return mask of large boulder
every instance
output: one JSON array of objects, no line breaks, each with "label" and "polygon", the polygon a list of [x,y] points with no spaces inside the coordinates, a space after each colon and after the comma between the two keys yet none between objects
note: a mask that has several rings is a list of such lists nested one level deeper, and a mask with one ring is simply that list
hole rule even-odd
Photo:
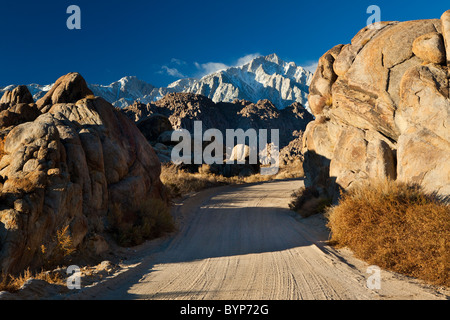
[{"label": "large boulder", "polygon": [[430,191],[447,194],[450,183],[450,166],[448,161],[450,134],[448,129],[450,124],[449,73],[448,66],[450,11],[446,11],[441,19],[420,20],[401,22],[383,22],[378,29],[366,27],[353,38],[350,44],[336,46],[322,56],[311,84],[309,103],[316,119],[308,125],[303,140],[304,164],[307,184],[322,187],[323,192],[336,199],[341,188],[346,189],[374,178],[385,178],[418,183]]},{"label": "large boulder", "polygon": [[6,91],[0,101],[0,132],[2,136],[9,132],[10,127],[18,125],[22,123],[35,120],[41,113],[35,104],[31,94],[26,86],[21,85],[16,87],[11,91]]},{"label": "large boulder", "polygon": [[11,91],[6,91],[0,100],[0,105],[4,104],[13,105],[20,103],[29,104],[34,102],[33,98],[27,87],[23,85],[20,85],[15,88]]},{"label": "large boulder", "polygon": [[54,83],[52,87],[45,95],[45,96],[38,100],[36,103],[38,107],[42,112],[46,112],[50,106],[54,104],[61,103],[74,103],[79,100],[89,96],[93,95],[92,91],[89,89],[85,80],[79,73],[70,73],[61,77]]},{"label": "large boulder", "polygon": [[[45,112],[34,120],[15,126],[6,136],[3,156],[0,161],[0,252],[0,269],[5,272],[17,273],[27,267],[35,268],[57,256],[59,248],[55,236],[66,232],[78,252],[99,252],[92,244],[108,227],[108,214],[118,206],[123,209],[122,213],[128,221],[134,219],[133,210],[144,200],[149,198],[166,199],[159,179],[160,163],[154,151],[134,123],[102,98],[85,98],[75,101],[77,95],[71,92],[74,78],[72,74],[62,78],[56,85],[60,98],[56,98],[56,89],[45,99]],[[76,90],[80,98],[89,90],[81,86],[85,82],[77,77],[80,85]]]}]

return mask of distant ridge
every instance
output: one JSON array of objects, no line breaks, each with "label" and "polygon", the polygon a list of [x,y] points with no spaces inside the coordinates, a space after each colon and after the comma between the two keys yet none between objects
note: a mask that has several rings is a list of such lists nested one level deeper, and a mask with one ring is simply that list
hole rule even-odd
[{"label": "distant ridge", "polygon": [[[88,84],[88,86],[96,96],[100,96],[117,107],[123,108],[136,102],[147,103],[159,100],[169,93],[184,92],[204,95],[215,102],[231,102],[237,99],[256,103],[260,100],[268,99],[279,109],[283,109],[295,102],[301,103],[309,112],[308,99],[309,85],[312,79],[312,73],[302,67],[298,66],[293,62],[285,62],[275,54],[257,57],[242,66],[232,67],[209,74],[200,79],[188,78],[179,79],[165,87],[158,88],[133,76],[127,76],[108,85]],[[47,85],[29,84],[28,88],[36,101],[52,88],[52,84]],[[0,89],[0,96],[5,91],[15,87],[15,85],[11,85]]]}]

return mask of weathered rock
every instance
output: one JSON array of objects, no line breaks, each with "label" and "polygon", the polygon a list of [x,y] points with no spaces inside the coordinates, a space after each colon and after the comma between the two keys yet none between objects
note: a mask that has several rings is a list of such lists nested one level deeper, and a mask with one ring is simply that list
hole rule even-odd
[{"label": "weathered rock", "polygon": [[156,141],[160,134],[164,132],[173,130],[171,123],[167,117],[159,114],[154,114],[150,116],[142,119],[137,122],[137,126],[141,131],[147,139],[149,141]]},{"label": "weathered rock", "polygon": [[359,31],[357,35],[351,40],[351,44],[343,46],[341,52],[335,57],[335,61],[332,66],[334,71],[337,75],[341,77],[345,75],[352,65],[355,59],[358,54],[363,48],[373,37],[377,35],[379,31],[389,25],[396,24],[396,22],[380,22],[378,29],[366,27]]},{"label": "weathered rock", "polygon": [[424,66],[417,66],[408,70],[403,77],[401,84],[401,102],[395,118],[397,125],[402,133],[398,141],[398,150],[397,154],[398,160],[398,177],[399,181],[411,182],[420,184],[430,191],[434,191],[444,194],[450,194],[450,167],[449,163],[450,147],[450,107],[448,70],[438,65],[429,64]]},{"label": "weathered rock", "polygon": [[427,62],[438,64],[444,64],[446,61],[445,47],[441,33],[433,32],[432,33],[426,34],[419,37],[414,41],[412,50],[414,54],[423,60]]},{"label": "weathered rock", "polygon": [[13,105],[20,103],[29,104],[35,103],[34,102],[33,98],[27,87],[23,85],[21,85],[10,91],[6,91],[0,100],[0,105],[4,104]]},{"label": "weathered rock", "polygon": [[343,45],[337,45],[324,54],[319,60],[318,68],[314,74],[309,90],[309,94],[308,99],[310,108],[315,116],[321,114],[324,108],[331,106],[332,102],[331,97],[331,91],[333,83],[337,80],[337,76],[333,68],[334,63],[336,58],[342,50]]},{"label": "weathered rock", "polygon": [[433,132],[444,139],[450,142],[450,110],[449,89],[448,70],[438,65],[429,64],[427,65],[419,65],[411,68],[406,71],[401,81],[400,88],[400,95],[401,99],[395,117],[395,122],[400,132],[406,131],[409,127],[416,126],[420,126]]},{"label": "weathered rock", "polygon": [[37,108],[35,104],[29,104],[19,103],[15,104],[0,112],[0,128],[6,128],[12,126],[18,125],[25,122],[32,121],[38,117],[41,113]]},{"label": "weathered rock", "polygon": [[[352,40],[351,44],[334,47],[322,57],[312,83],[309,103],[316,116],[316,120],[308,124],[303,138],[304,166],[307,186],[318,186],[324,192],[336,199],[338,188],[347,189],[374,178],[417,182],[429,190],[445,193],[450,182],[448,171],[449,163],[445,154],[449,154],[450,126],[449,68],[442,66],[447,48],[446,22],[450,25],[450,10],[440,20],[436,19],[401,22],[384,22],[380,29],[362,29]],[[426,160],[420,148],[430,155]],[[446,45],[444,50],[442,37]]]},{"label": "weathered rock", "polygon": [[394,146],[390,141],[380,134],[372,131],[366,131],[353,127],[349,127],[341,130],[336,143],[330,166],[330,177],[336,177],[336,183],[342,188],[347,189],[355,182],[362,182],[370,178],[387,179],[396,179],[396,166]]},{"label": "weathered rock", "polygon": [[298,131],[293,134],[293,140],[285,147],[281,149],[279,153],[280,165],[281,168],[290,165],[295,164],[295,166],[301,166],[303,161],[303,156],[302,152],[303,146],[303,133]]},{"label": "weathered rock", "polygon": [[450,69],[450,10],[446,10],[441,17],[442,28],[441,30],[443,37],[445,45],[446,53],[447,67],[449,67]]},{"label": "weathered rock", "polygon": [[410,127],[400,136],[397,147],[398,149],[398,164],[397,168],[399,181],[414,183],[423,186],[427,192],[436,192],[443,195],[450,195],[450,142],[438,136],[432,132],[424,128]]},{"label": "weathered rock", "polygon": [[83,77],[78,73],[70,73],[59,78],[54,84],[50,90],[45,95],[45,96],[38,100],[36,103],[38,107],[42,112],[46,112],[49,106],[59,103],[74,103],[81,99],[85,98],[86,96],[93,95],[92,91],[88,87]]},{"label": "weathered rock", "polygon": [[[203,131],[213,128],[225,133],[225,129],[241,129],[245,131],[249,129],[279,129],[280,148],[286,146],[292,139],[292,133],[297,130],[304,130],[307,123],[314,119],[301,104],[295,103],[280,111],[269,100],[263,100],[253,103],[243,100],[237,100],[232,103],[215,103],[207,97],[190,93],[171,93],[153,104],[144,105],[136,103],[122,111],[131,119],[137,119],[144,122],[138,125],[146,135],[153,136],[153,127],[149,126],[150,133],[146,134],[145,121],[138,115],[150,115],[157,114],[165,116],[169,119],[173,129],[186,129],[192,133],[194,132],[194,121],[201,121]],[[161,133],[157,141],[166,144],[173,144],[170,140],[169,131]]]},{"label": "weathered rock", "polygon": [[[46,112],[32,121],[15,126],[6,137],[4,148],[5,154],[0,161],[0,173],[3,183],[0,194],[0,268],[6,272],[16,273],[27,267],[35,268],[55,258],[60,252],[56,238],[56,233],[66,230],[76,251],[90,250],[97,255],[107,250],[100,235],[108,228],[108,213],[119,204],[125,216],[133,220],[133,212],[145,198],[166,199],[159,179],[160,163],[151,146],[133,122],[103,99],[90,97],[71,103],[44,104]],[[58,89],[58,99],[55,92],[48,97],[55,97],[56,101],[76,99],[73,93]],[[57,87],[72,90],[74,78],[69,74]],[[76,91],[80,94],[89,90],[79,85]],[[85,82],[78,79],[79,84]]]}]

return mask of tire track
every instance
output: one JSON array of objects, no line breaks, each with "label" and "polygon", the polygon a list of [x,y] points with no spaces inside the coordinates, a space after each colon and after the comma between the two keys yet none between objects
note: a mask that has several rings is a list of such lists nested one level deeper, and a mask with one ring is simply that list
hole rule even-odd
[{"label": "tire track", "polygon": [[422,283],[383,271],[381,291],[366,288],[366,264],[354,258],[349,251],[335,249],[327,246],[328,233],[320,216],[301,219],[287,209],[291,193],[303,185],[301,180],[291,180],[245,185],[224,187],[206,191],[184,201],[175,214],[183,217],[183,224],[167,245],[150,259],[147,268],[139,268],[136,272],[142,273],[140,277],[133,275],[114,285],[114,290],[92,296],[101,299],[174,299],[259,300],[324,299],[399,299],[413,297],[417,299],[445,299],[447,296]]}]

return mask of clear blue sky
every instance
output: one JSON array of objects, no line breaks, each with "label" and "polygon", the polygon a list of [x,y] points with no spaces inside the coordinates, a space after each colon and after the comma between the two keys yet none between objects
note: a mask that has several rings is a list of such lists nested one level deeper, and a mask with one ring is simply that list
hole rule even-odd
[{"label": "clear blue sky", "polygon": [[[0,0],[0,28],[1,32],[0,49],[0,85],[37,83],[42,84],[52,83],[61,75],[74,71],[80,72],[89,83],[108,84],[127,75],[133,75],[157,86],[164,86],[182,76],[198,76],[216,66],[236,64],[240,58],[250,55],[277,53],[282,59],[295,62],[300,65],[308,65],[316,61],[323,53],[336,44],[349,43],[352,37],[364,26],[369,16],[366,12],[368,6],[374,4],[380,7],[382,21],[399,21],[434,18],[439,18],[444,11],[450,8],[449,0],[417,1],[338,1],[314,0],[306,1],[270,0],[228,0],[224,1],[182,0],[155,1],[119,0],[90,0],[20,1]],[[81,30],[70,30],[66,27],[67,7],[73,4],[81,8]]]}]

